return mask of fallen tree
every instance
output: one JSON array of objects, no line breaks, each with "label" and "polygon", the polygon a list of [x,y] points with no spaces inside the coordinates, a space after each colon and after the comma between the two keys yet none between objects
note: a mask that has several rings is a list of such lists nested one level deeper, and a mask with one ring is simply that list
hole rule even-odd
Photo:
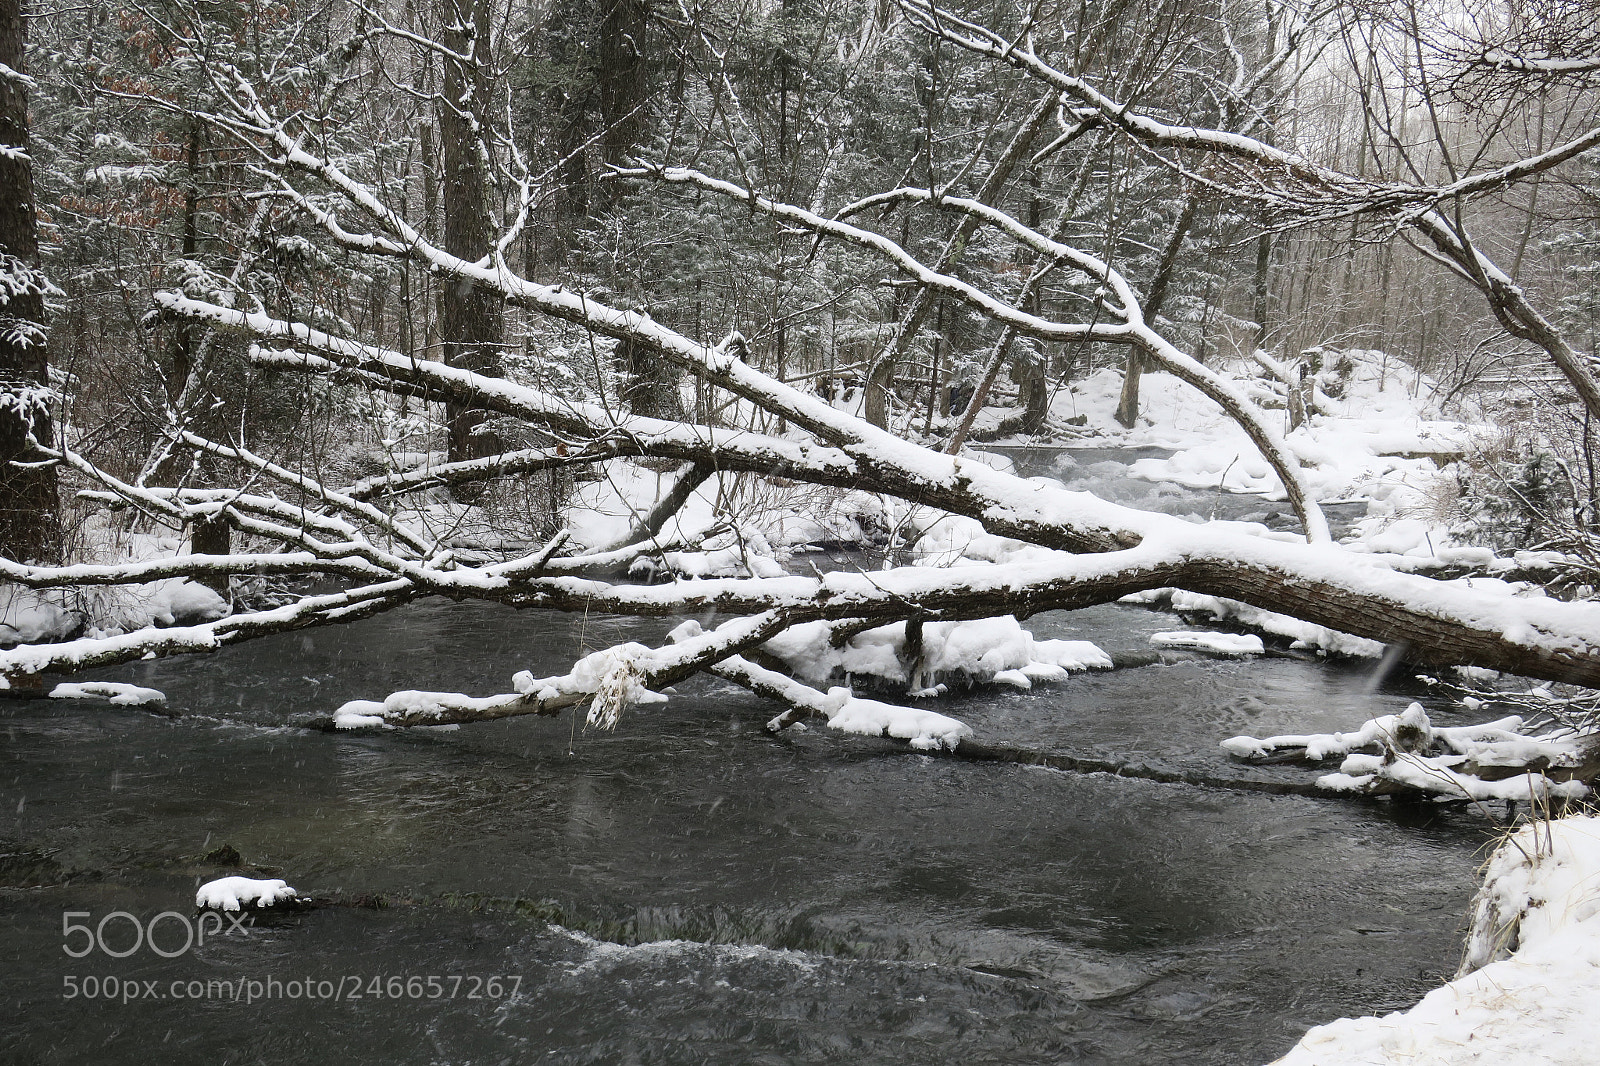
[{"label": "fallen tree", "polygon": [[[771,728],[820,714],[838,729],[897,737],[924,748],[958,748],[970,731],[949,716],[816,688],[764,659],[779,636],[822,622],[828,640],[895,626],[909,690],[923,691],[924,625],[1083,608],[1162,588],[1219,597],[1390,646],[1410,661],[1433,666],[1464,664],[1600,688],[1600,604],[1519,598],[1397,571],[1331,544],[1322,515],[1281,435],[1235,383],[1181,351],[1145,321],[1136,289],[1108,263],[983,202],[941,190],[901,187],[824,216],[686,167],[647,163],[617,171],[616,179],[694,188],[826,239],[858,246],[915,282],[1025,336],[1131,345],[1217,402],[1263,452],[1301,518],[1306,536],[1281,538],[1134,510],[918,444],[857,418],[752,366],[737,332],[714,345],[586,294],[522,277],[507,256],[532,202],[527,171],[512,174],[521,206],[487,256],[472,262],[448,253],[326,151],[306,119],[276,115],[239,71],[219,63],[206,68],[225,111],[185,111],[253,153],[270,198],[289,206],[350,253],[408,261],[441,281],[490,293],[509,306],[656,354],[787,430],[637,416],[604,394],[585,398],[454,366],[275,316],[247,293],[229,302],[168,291],[157,296],[158,315],[250,337],[257,368],[315,376],[335,385],[499,415],[534,443],[493,455],[329,485],[257,452],[248,439],[208,440],[175,415],[168,452],[200,454],[238,473],[234,486],[158,488],[118,479],[62,444],[40,454],[93,483],[92,500],[129,506],[174,529],[223,522],[260,547],[233,557],[192,553],[143,563],[45,567],[0,560],[0,578],[38,590],[137,583],[165,577],[316,576],[341,586],[194,625],[15,647],[0,653],[0,678],[17,687],[41,676],[171,654],[202,652],[263,634],[363,618],[433,594],[524,608],[648,617],[716,617],[714,628],[680,627],[662,647],[624,644],[589,655],[559,676],[516,675],[508,692],[481,696],[411,690],[330,710],[340,725],[403,727],[546,714],[585,704],[591,726],[613,728],[627,708],[696,673],[712,673],[788,705]],[[929,521],[954,515],[1010,542],[1001,558],[810,576],[759,573],[658,582],[638,577],[640,563],[671,572],[670,554],[715,538],[742,534],[708,529],[674,540],[662,532],[698,485],[713,475],[872,492]],[[624,460],[646,460],[676,468],[676,477],[614,543],[573,550],[567,532],[497,559],[459,549],[406,517],[405,500],[428,489]],[[925,263],[899,242],[846,218],[889,204],[951,212],[1101,286],[1089,322],[1052,320]],[[1134,138],[1150,132],[1129,111],[1029,67],[1062,107],[1085,98]],[[1222,143],[1250,156],[1260,146],[1239,137]],[[913,8],[932,24],[944,26],[934,8]]]}]

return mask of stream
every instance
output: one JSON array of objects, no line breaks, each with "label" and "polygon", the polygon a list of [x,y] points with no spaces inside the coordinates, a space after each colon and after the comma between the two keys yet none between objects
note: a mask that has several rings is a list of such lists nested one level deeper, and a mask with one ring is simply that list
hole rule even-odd
[{"label": "stream", "polygon": [[[363,623],[266,638],[222,651],[85,673],[162,689],[179,718],[78,700],[0,700],[0,1061],[8,1063],[1062,1063],[1266,1063],[1321,1021],[1407,1007],[1454,969],[1488,824],[1470,811],[1224,791],[918,755],[894,743],[813,730],[769,737],[760,728],[776,708],[714,678],[682,685],[671,702],[631,709],[613,734],[585,734],[571,716],[364,735],[308,732],[283,723],[402,688],[504,692],[514,670],[560,673],[580,654],[624,640],[660,641],[672,623],[518,613],[491,605],[428,601]],[[1151,648],[1149,634],[1181,626],[1171,615],[1110,605],[1030,619],[1035,636],[1091,639],[1127,666],[1025,691],[983,688],[932,702],[991,742],[1220,774],[1304,780],[1304,769],[1234,765],[1216,744],[1231,735],[1346,729],[1419,698],[1442,725],[1461,720],[1405,675],[1375,687],[1370,666],[1284,657],[1226,660]],[[218,875],[221,845],[323,903],[180,950],[198,882]],[[1268,506],[1141,483],[1166,509]],[[1110,455],[1044,457],[1058,476],[1114,480]],[[77,959],[85,934],[62,923],[101,928],[101,943]],[[172,996],[206,982],[241,993]]]}]

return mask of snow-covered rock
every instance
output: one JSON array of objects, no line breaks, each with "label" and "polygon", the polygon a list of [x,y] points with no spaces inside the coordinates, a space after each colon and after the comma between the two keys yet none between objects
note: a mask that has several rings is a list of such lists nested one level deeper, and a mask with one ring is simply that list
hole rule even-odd
[{"label": "snow-covered rock", "polygon": [[140,705],[166,702],[166,695],[159,690],[123,683],[101,682],[83,683],[64,683],[56,685],[49,694],[50,698],[65,699],[105,699],[114,704],[125,705]]},{"label": "snow-covered rock", "polygon": [[237,911],[244,907],[269,907],[279,902],[294,899],[298,893],[282,879],[254,879],[241,876],[230,876],[207,882],[196,891],[196,908],[229,911]]}]

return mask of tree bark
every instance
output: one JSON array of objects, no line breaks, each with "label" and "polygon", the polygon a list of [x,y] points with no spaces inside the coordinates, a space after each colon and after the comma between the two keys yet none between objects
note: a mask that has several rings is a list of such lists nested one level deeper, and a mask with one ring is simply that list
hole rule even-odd
[{"label": "tree bark", "polygon": [[0,554],[19,560],[56,561],[61,550],[55,467],[14,465],[30,459],[31,442],[50,443],[52,434],[48,384],[45,297],[47,284],[40,270],[31,165],[25,66],[25,24],[21,0],[0,0],[0,105],[0,190],[0,342]]},{"label": "tree bark", "polygon": [[[602,0],[603,7],[599,30],[597,84],[603,128],[601,139],[605,163],[624,166],[639,143],[647,127],[645,109],[648,98],[647,68],[645,54],[649,14],[649,0]],[[608,203],[614,200],[621,185],[607,182]]]},{"label": "tree bark", "polygon": [[[1198,198],[1195,189],[1186,189],[1181,208],[1160,258],[1144,307],[1145,320],[1153,325],[1164,302],[1178,257],[1194,220]],[[1123,384],[1115,417],[1120,424],[1129,429],[1135,427],[1139,414],[1139,388],[1144,365],[1142,352],[1137,347],[1130,347],[1126,359]]]},{"label": "tree bark", "polygon": [[[470,262],[489,255],[495,230],[490,216],[489,185],[479,132],[473,127],[487,116],[490,88],[488,79],[490,14],[489,0],[445,0],[443,43],[454,52],[473,55],[473,63],[444,59],[443,100],[439,110],[443,163],[444,247],[449,253]],[[465,278],[449,278],[440,282],[440,327],[445,363],[491,377],[500,377],[504,331],[502,301],[491,289]],[[501,450],[501,443],[484,427],[489,415],[478,403],[447,403],[448,459],[453,462],[486,456]]]}]

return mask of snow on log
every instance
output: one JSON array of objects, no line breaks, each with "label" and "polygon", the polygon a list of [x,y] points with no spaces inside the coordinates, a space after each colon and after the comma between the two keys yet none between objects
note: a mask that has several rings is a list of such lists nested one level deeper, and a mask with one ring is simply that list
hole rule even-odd
[{"label": "snow on log", "polygon": [[104,699],[113,704],[124,705],[140,705],[166,703],[166,695],[158,690],[125,683],[99,682],[65,683],[56,685],[49,693],[49,698],[64,699]]},{"label": "snow on log", "polygon": [[970,682],[996,682],[1028,689],[1034,682],[1061,680],[1074,671],[1112,668],[1112,659],[1090,641],[1037,640],[1009,614],[969,620],[921,623],[915,648],[908,646],[907,621],[857,632],[839,644],[837,623],[822,621],[794,625],[764,644],[761,651],[780,660],[798,679],[820,686],[837,677],[862,677],[909,687],[913,695],[937,695],[941,678]]},{"label": "snow on log", "polygon": [[1348,792],[1365,795],[1388,795],[1409,792],[1447,799],[1498,800],[1548,804],[1552,799],[1579,800],[1590,791],[1584,783],[1574,780],[1555,782],[1543,774],[1530,771],[1523,776],[1486,780],[1455,768],[1467,762],[1464,757],[1424,757],[1402,751],[1382,756],[1355,754],[1346,757],[1339,772],[1317,778],[1318,786],[1332,792]]},{"label": "snow on log", "polygon": [[1200,631],[1168,631],[1155,633],[1150,636],[1150,642],[1158,647],[1201,651],[1221,656],[1236,657],[1263,654],[1264,646],[1260,637],[1253,634],[1235,634]]},{"label": "snow on log", "polygon": [[855,696],[846,688],[834,687],[826,694],[824,706],[830,728],[861,735],[890,737],[907,740],[911,747],[924,750],[955,749],[963,739],[972,735],[970,727],[955,719],[931,711],[894,705]]},{"label": "snow on log", "polygon": [[386,708],[384,703],[367,700],[352,700],[342,705],[334,712],[333,721],[334,728],[344,730],[367,728],[390,728],[385,715]]},{"label": "snow on log", "polygon": [[1238,758],[1259,759],[1287,750],[1311,762],[1344,755],[1338,772],[1317,777],[1317,786],[1328,791],[1372,795],[1415,794],[1454,799],[1542,802],[1579,799],[1589,792],[1587,784],[1600,770],[1600,734],[1564,726],[1531,736],[1522,734],[1523,719],[1513,716],[1475,726],[1435,727],[1421,705],[1413,702],[1400,714],[1381,716],[1348,733],[1285,735],[1259,739],[1240,735],[1221,742],[1222,748]]},{"label": "snow on log", "polygon": [[[788,703],[791,709],[767,722],[766,731],[777,733],[806,716],[825,718],[830,727],[844,732],[906,740],[912,748],[927,751],[955,751],[964,739],[973,736],[970,727],[956,719],[930,711],[900,706],[854,696],[848,687],[833,687],[826,694],[779,672],[760,667],[739,656],[730,656],[710,668],[712,673],[746,687],[757,694]],[[692,620],[677,630],[691,636],[699,627]]]},{"label": "snow on log", "polygon": [[[1164,545],[1167,551],[1147,556],[1148,570],[1127,573],[1118,595],[1165,587],[1231,600],[1365,640],[1402,645],[1417,662],[1440,665],[1465,662],[1555,680],[1600,686],[1600,605],[1528,601],[1399,573],[1331,545],[1282,544],[1234,530],[1200,528],[1170,516],[1141,512],[1049,484],[1017,478],[967,458],[943,455],[875,429],[724,355],[704,348],[640,316],[585,303],[582,320],[595,330],[674,351],[710,379],[761,399],[763,406],[840,444],[821,445],[782,441],[752,433],[629,417],[620,428],[601,413],[518,385],[318,334],[308,328],[168,294],[168,309],[243,329],[279,333],[320,353],[303,357],[307,369],[359,369],[469,397],[486,407],[604,436],[624,429],[636,453],[695,462],[710,457],[726,469],[764,470],[794,480],[881,492],[980,520],[989,532],[1048,547],[1107,554],[1136,546]],[[1032,611],[1105,602],[1104,588],[1085,575],[1074,590],[1040,590],[1014,583],[1010,591]],[[573,319],[566,295],[517,278],[484,281],[512,287],[518,303]],[[482,576],[462,570],[421,574],[439,591],[491,592]],[[594,598],[593,608],[634,612],[614,587]],[[522,605],[585,608],[572,597],[529,595]],[[723,604],[682,605],[683,614],[710,606],[736,610],[765,609],[770,603],[740,607],[731,595]],[[482,272],[465,263],[460,268],[476,277]],[[771,591],[751,583],[752,596]],[[1015,603],[987,613],[1016,611]],[[901,603],[891,613],[910,614]]]}]

